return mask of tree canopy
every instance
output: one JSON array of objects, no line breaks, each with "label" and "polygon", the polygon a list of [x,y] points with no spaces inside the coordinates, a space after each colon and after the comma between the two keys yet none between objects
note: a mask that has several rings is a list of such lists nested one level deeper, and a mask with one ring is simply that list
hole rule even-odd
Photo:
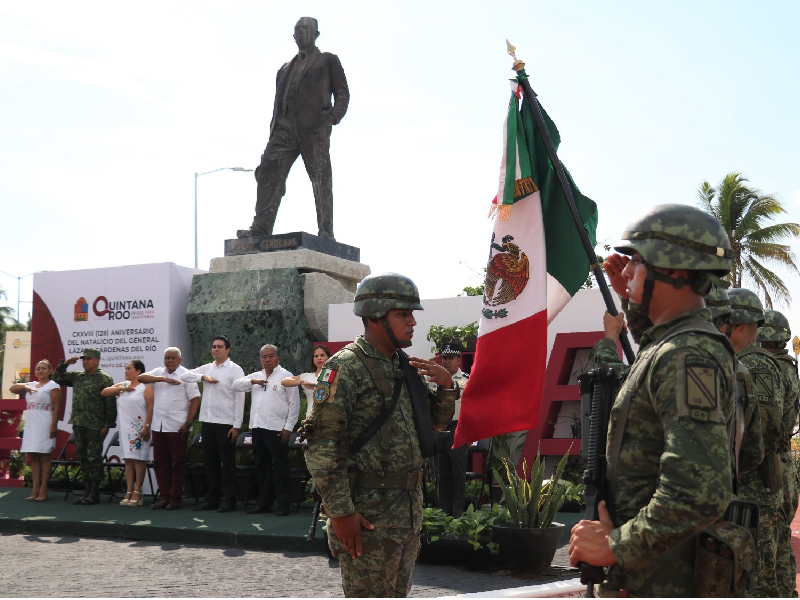
[{"label": "tree canopy", "polygon": [[792,273],[800,275],[794,255],[789,245],[781,242],[800,236],[800,225],[793,223],[773,223],[777,216],[786,211],[777,198],[748,185],[749,180],[740,173],[732,172],[727,174],[717,186],[713,186],[707,181],[703,181],[698,190],[699,206],[714,216],[722,225],[730,238],[733,254],[733,269],[727,278],[734,287],[746,287],[763,297],[767,308],[772,308],[774,300],[789,305],[791,301],[789,289],[771,267],[782,266]]}]

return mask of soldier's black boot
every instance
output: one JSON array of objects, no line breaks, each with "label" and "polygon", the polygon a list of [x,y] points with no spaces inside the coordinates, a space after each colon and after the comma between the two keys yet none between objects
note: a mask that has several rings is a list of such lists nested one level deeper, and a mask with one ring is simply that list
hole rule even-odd
[{"label": "soldier's black boot", "polygon": [[72,505],[82,505],[86,499],[88,499],[91,487],[91,482],[85,480],[84,485],[84,490],[83,495],[74,501]]},{"label": "soldier's black boot", "polygon": [[93,505],[99,503],[99,481],[92,481],[90,491],[88,496],[84,501],[83,499],[82,505]]}]

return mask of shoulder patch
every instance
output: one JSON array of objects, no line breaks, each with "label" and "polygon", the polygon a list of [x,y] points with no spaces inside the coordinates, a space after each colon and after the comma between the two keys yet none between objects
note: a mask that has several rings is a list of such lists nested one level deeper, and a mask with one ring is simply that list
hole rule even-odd
[{"label": "shoulder patch", "polygon": [[775,383],[772,374],[768,369],[761,367],[750,368],[750,372],[755,392],[759,402],[770,404],[772,403],[775,395]]},{"label": "shoulder patch", "polygon": [[335,378],[338,368],[338,364],[333,364],[327,363],[325,367],[323,367],[317,380],[321,383],[331,383]]},{"label": "shoulder patch", "polygon": [[683,353],[679,353],[677,357],[676,374],[676,388],[678,411],[679,416],[687,416],[696,421],[709,422],[721,422],[719,409],[718,366],[712,359],[700,356],[687,356]]},{"label": "shoulder patch", "polygon": [[313,400],[315,405],[330,403],[334,401],[335,397],[337,377],[337,371],[331,370],[330,380],[323,380],[321,376],[325,373],[325,369],[323,369],[318,380],[318,383],[313,392]]}]

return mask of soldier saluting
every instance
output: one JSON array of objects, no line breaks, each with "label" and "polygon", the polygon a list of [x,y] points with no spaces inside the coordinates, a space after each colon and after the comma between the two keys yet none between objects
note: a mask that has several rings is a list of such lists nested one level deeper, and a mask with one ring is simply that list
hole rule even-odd
[{"label": "soldier saluting", "polygon": [[83,350],[80,358],[83,362],[84,371],[67,371],[68,366],[76,363],[80,357],[73,356],[66,360],[61,360],[55,370],[52,378],[56,383],[74,388],[70,421],[73,426],[76,456],[80,463],[85,487],[83,496],[77,499],[74,504],[90,505],[99,503],[99,487],[104,475],[102,465],[103,441],[110,429],[116,426],[116,397],[104,398],[101,394],[102,390],[113,385],[113,379],[100,368],[100,350],[88,348]]},{"label": "soldier saluting", "polygon": [[[422,310],[416,284],[402,275],[390,273],[365,278],[357,288],[353,312],[363,319],[365,334],[330,358],[322,369],[314,393],[314,411],[301,430],[308,439],[305,460],[330,518],[328,532],[331,551],[339,559],[345,596],[390,597],[408,596],[414,565],[418,553],[422,506],[421,488],[423,459],[434,454],[433,430],[441,430],[451,420],[459,390],[448,371],[433,362],[406,356],[402,348],[410,346],[415,324],[413,310]],[[439,385],[435,391],[429,391],[425,377]]]},{"label": "soldier saluting", "polygon": [[623,589],[633,596],[693,596],[695,534],[718,521],[731,499],[732,480],[728,426],[734,414],[734,351],[728,339],[713,326],[702,296],[709,291],[713,279],[726,275],[732,267],[730,240],[721,225],[711,215],[690,206],[670,204],[657,206],[633,221],[621,236],[626,242],[614,249],[621,254],[628,301],[627,314],[631,322],[649,324],[639,339],[640,351],[614,403],[611,414],[607,447],[610,511],[601,503],[599,510],[600,521],[581,520],[573,529],[569,549],[572,565],[580,561],[609,568],[601,589],[603,595],[619,595]]}]

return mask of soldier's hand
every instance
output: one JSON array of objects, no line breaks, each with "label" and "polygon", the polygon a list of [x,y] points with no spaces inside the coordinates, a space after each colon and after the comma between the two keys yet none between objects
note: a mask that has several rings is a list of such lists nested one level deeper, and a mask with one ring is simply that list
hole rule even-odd
[{"label": "soldier's hand", "polygon": [[76,364],[80,357],[76,356],[72,356],[64,361],[66,365],[71,365]]},{"label": "soldier's hand", "polygon": [[375,527],[370,523],[359,513],[357,512],[348,515],[330,519],[337,536],[353,559],[362,556],[361,527],[371,530]]},{"label": "soldier's hand", "polygon": [[606,567],[615,564],[617,560],[610,548],[608,536],[613,529],[613,523],[603,500],[598,506],[599,521],[581,520],[572,528],[569,547],[570,564],[575,567],[582,561],[598,567]]},{"label": "soldier's hand", "polygon": [[432,361],[409,356],[409,364],[413,367],[417,369],[419,374],[425,376],[430,381],[444,388],[449,389],[453,388],[453,381],[449,372],[443,367]]},{"label": "soldier's hand", "polygon": [[627,280],[622,276],[622,272],[630,259],[627,255],[613,254],[608,256],[603,264],[604,269],[609,279],[611,286],[620,298],[627,299],[630,297],[626,290],[627,284]]},{"label": "soldier's hand", "polygon": [[620,333],[625,326],[625,321],[623,313],[619,313],[616,317],[611,316],[609,312],[606,311],[603,318],[605,336],[615,341],[619,340]]},{"label": "soldier's hand", "polygon": [[108,433],[109,429],[108,427],[104,427],[106,428],[102,428],[100,433],[101,435],[101,441],[104,440]]}]

